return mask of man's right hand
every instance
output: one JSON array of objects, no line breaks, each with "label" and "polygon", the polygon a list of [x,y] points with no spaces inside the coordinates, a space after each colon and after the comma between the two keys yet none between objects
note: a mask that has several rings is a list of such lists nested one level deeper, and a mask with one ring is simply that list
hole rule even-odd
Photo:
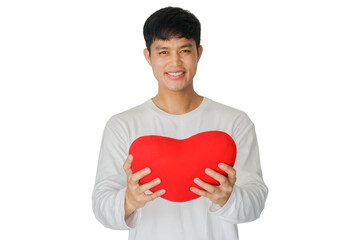
[{"label": "man's right hand", "polygon": [[127,188],[125,194],[125,220],[138,208],[143,207],[146,203],[155,199],[159,197],[165,193],[165,190],[163,189],[151,194],[145,194],[146,191],[157,185],[161,182],[159,178],[157,178],[152,181],[142,185],[138,181],[148,174],[152,171],[148,168],[143,169],[135,173],[132,172],[131,168],[131,164],[133,160],[132,155],[129,155],[124,164],[123,167],[127,176]]}]

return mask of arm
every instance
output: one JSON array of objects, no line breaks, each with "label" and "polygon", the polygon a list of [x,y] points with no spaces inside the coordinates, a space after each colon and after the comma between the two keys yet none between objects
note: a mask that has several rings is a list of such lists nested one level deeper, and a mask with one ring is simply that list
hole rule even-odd
[{"label": "arm", "polygon": [[[141,208],[145,203],[154,199],[163,194],[161,190],[155,193],[148,195],[144,192],[160,183],[157,179],[144,185],[140,186],[138,182],[141,178],[150,173],[149,169],[144,169],[137,172],[133,173],[131,169],[132,156],[127,157],[127,143],[124,137],[126,133],[125,129],[119,121],[112,118],[108,122],[105,128],[99,158],[95,185],[92,198],[93,204],[93,210],[96,217],[104,226],[114,229],[127,229],[136,227],[141,215]],[[127,159],[124,163],[124,159]]]},{"label": "arm", "polygon": [[131,225],[135,225],[139,218],[139,214],[134,214],[133,221],[125,222],[125,194],[127,183],[126,174],[123,169],[123,164],[127,154],[127,140],[122,136],[126,134],[125,130],[120,123],[113,118],[111,118],[106,125],[103,134],[99,157],[95,184],[92,197],[92,205],[95,216],[104,226],[113,229],[129,229]]},{"label": "arm", "polygon": [[239,223],[252,221],[260,217],[261,212],[264,208],[268,190],[262,178],[258,145],[254,125],[251,123],[243,128],[234,128],[234,139],[238,148],[237,159],[233,168],[236,170],[236,181],[232,192],[226,204],[221,208],[213,204],[210,208],[210,211],[217,215],[224,220],[234,223]]},{"label": "arm", "polygon": [[192,191],[202,196],[209,198],[212,203],[209,209],[210,212],[218,216],[224,220],[235,224],[239,223],[252,221],[258,218],[263,210],[268,191],[266,186],[263,181],[260,164],[258,146],[254,126],[251,122],[244,128],[234,128],[234,139],[236,143],[238,151],[237,155],[237,159],[233,168],[227,165],[219,166],[223,170],[228,173],[228,178],[210,169],[205,170],[207,174],[220,182],[220,186],[213,186],[203,182],[199,179],[194,179],[196,183],[207,191],[202,191],[193,187]]}]

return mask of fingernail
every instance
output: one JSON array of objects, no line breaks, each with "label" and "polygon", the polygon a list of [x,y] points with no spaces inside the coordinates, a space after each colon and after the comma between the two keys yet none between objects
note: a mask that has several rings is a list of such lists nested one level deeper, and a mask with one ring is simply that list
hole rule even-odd
[{"label": "fingernail", "polygon": [[151,171],[148,167],[145,171],[145,173],[150,173]]},{"label": "fingernail", "polygon": [[157,179],[156,178],[154,182],[156,183],[154,184],[159,184],[161,182],[159,178],[158,178]]},{"label": "fingernail", "polygon": [[206,168],[205,171],[205,173],[209,174],[211,171],[210,169]]},{"label": "fingernail", "polygon": [[199,179],[197,178],[195,178],[194,181],[195,183],[199,183]]},{"label": "fingernail", "polygon": [[161,191],[160,189],[160,194],[164,194],[166,192],[163,188]]}]

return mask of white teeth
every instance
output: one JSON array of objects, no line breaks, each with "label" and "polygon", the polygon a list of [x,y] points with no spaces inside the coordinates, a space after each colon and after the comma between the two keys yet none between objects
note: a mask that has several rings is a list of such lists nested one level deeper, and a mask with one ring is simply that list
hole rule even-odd
[{"label": "white teeth", "polygon": [[178,76],[184,73],[182,72],[178,72],[174,73],[168,73],[169,75],[174,76]]}]

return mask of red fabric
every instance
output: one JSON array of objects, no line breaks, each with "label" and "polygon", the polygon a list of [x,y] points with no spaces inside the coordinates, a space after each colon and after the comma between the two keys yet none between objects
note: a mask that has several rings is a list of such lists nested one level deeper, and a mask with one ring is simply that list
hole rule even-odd
[{"label": "red fabric", "polygon": [[131,167],[134,173],[147,167],[151,168],[151,173],[140,180],[140,184],[144,184],[158,177],[161,179],[161,183],[150,190],[154,192],[164,188],[167,192],[161,197],[170,201],[179,202],[183,202],[195,199],[200,196],[190,191],[191,186],[201,188],[192,181],[197,177],[210,184],[218,185],[219,183],[204,172],[205,168],[210,168],[226,176],[227,174],[216,166],[220,163],[224,163],[233,166],[236,158],[236,145],[232,138],[224,132],[218,131],[209,131],[194,135],[186,139],[180,140],[167,137],[153,135],[140,137],[133,142],[130,148],[129,152],[133,157],[133,162]]}]

